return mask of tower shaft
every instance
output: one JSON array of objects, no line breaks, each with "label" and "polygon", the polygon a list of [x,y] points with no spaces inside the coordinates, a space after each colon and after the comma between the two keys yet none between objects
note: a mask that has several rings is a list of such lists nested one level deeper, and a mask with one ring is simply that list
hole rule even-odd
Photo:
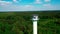
[{"label": "tower shaft", "polygon": [[37,21],[33,21],[33,34],[37,34]]}]

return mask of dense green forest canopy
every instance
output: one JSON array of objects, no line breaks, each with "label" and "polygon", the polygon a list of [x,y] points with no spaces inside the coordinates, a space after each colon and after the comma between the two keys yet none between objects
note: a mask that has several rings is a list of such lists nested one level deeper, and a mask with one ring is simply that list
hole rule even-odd
[{"label": "dense green forest canopy", "polygon": [[33,14],[37,14],[39,16],[38,27],[38,34],[60,34],[60,11],[34,11],[36,12],[32,11],[30,12],[0,12],[0,34],[33,34],[33,24],[31,18],[32,20],[32,16]]}]

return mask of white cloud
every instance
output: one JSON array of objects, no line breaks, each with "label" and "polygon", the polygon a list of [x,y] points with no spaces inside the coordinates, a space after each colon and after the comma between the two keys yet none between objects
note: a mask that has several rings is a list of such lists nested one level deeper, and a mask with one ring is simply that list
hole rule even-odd
[{"label": "white cloud", "polygon": [[35,0],[35,2],[33,3],[38,4],[42,4],[41,0]]},{"label": "white cloud", "polygon": [[13,0],[15,2],[18,0]]},{"label": "white cloud", "polygon": [[18,10],[27,11],[29,11],[33,9],[35,7],[32,5],[26,5],[22,6],[17,6],[19,7],[16,6]]},{"label": "white cloud", "polygon": [[47,10],[60,10],[58,9],[59,7],[60,6],[49,4],[43,4],[42,9]]},{"label": "white cloud", "polygon": [[13,2],[19,2],[17,0],[13,0]]},{"label": "white cloud", "polygon": [[35,6],[30,5],[26,5],[23,7],[28,8],[33,8]]},{"label": "white cloud", "polygon": [[[2,6],[4,12],[5,11],[29,11],[33,10],[34,6],[32,5],[18,5],[20,6],[16,5],[10,5],[8,6]],[[5,10],[5,8],[6,8],[6,9]]]},{"label": "white cloud", "polygon": [[2,1],[0,1],[0,5],[7,5],[12,4],[12,2]]},{"label": "white cloud", "polygon": [[51,4],[43,4],[44,7],[51,7]]},{"label": "white cloud", "polygon": [[[10,3],[12,2],[0,1],[0,11],[31,11],[44,10],[50,10],[57,9],[55,5],[55,7],[48,3],[49,4],[42,4],[42,7],[41,4],[38,8],[38,6],[35,6],[31,4],[27,5],[29,4],[25,5],[14,5]],[[2,3],[3,6],[1,6]]]},{"label": "white cloud", "polygon": [[43,0],[46,2],[50,2],[52,0]]},{"label": "white cloud", "polygon": [[[18,5],[20,6],[16,5],[11,5],[3,7],[5,6],[1,7],[3,8],[2,11],[36,11],[40,10],[38,11],[46,10],[50,10],[57,9],[51,5],[47,4],[45,4],[41,7],[37,7],[33,5]],[[1,11],[1,10],[0,9],[0,11]]]}]

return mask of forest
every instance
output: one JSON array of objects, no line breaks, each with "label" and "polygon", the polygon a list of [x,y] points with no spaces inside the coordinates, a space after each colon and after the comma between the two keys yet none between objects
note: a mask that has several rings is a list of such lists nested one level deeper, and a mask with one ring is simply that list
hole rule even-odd
[{"label": "forest", "polygon": [[33,14],[37,14],[39,17],[38,23],[38,27],[37,31],[38,29],[38,34],[60,34],[60,11],[31,11],[21,12],[17,11],[15,12],[0,12],[0,34],[33,34],[33,21],[31,20],[33,15]]}]

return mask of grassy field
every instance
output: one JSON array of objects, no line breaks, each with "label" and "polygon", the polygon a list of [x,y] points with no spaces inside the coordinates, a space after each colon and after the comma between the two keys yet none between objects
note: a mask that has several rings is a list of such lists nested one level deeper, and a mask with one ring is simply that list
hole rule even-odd
[{"label": "grassy field", "polygon": [[31,18],[32,20],[32,15],[34,14],[38,14],[39,18],[38,25],[38,34],[60,34],[60,11],[42,11],[44,12],[40,11],[37,11],[33,12],[0,12],[0,34],[33,34],[33,24]]}]

